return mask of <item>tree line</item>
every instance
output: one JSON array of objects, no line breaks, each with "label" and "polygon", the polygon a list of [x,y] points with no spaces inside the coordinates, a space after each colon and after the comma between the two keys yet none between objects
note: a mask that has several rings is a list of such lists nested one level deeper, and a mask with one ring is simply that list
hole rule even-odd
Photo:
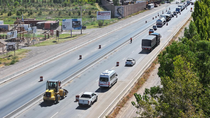
[{"label": "tree line", "polygon": [[5,4],[12,4],[16,2],[21,3],[19,4],[32,3],[68,3],[71,4],[69,3],[80,2],[78,3],[84,2],[88,3],[89,2],[94,2],[94,3],[98,1],[96,0],[0,0],[0,5]]},{"label": "tree line", "polygon": [[134,94],[136,101],[131,104],[138,109],[137,113],[143,117],[151,117],[176,118],[181,117],[185,118],[198,117],[200,118],[205,117],[210,117],[210,40],[210,0],[200,0],[195,2],[194,11],[192,15],[193,21],[190,22],[189,28],[185,28],[184,37],[179,39],[181,41],[174,42],[169,46],[164,51],[159,54],[158,59],[160,66],[158,70],[158,74],[161,79],[161,86],[155,86],[145,90],[144,94],[142,95],[136,93]]}]

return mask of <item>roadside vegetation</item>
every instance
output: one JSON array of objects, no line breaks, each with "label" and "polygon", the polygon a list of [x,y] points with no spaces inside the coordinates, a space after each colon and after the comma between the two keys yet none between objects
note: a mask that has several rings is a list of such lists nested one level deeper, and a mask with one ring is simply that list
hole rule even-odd
[{"label": "roadside vegetation", "polygon": [[144,94],[142,95],[135,93],[134,95],[137,100],[132,102],[132,105],[136,107],[138,110],[137,114],[141,115],[143,117],[151,117],[155,118],[159,117],[168,118],[176,118],[180,117],[184,118],[199,117],[199,118],[210,117],[210,67],[210,40],[209,42],[210,34],[209,30],[210,28],[210,21],[208,16],[210,13],[209,5],[210,0],[202,1],[196,1],[194,11],[192,15],[193,19],[190,24],[189,28],[185,28],[184,37],[180,38],[180,42],[174,42],[166,48],[166,50],[159,54],[158,59],[160,65],[158,74],[161,79],[161,83],[163,87],[155,86],[145,90]]},{"label": "roadside vegetation", "polygon": [[[59,20],[60,26],[63,18],[64,19],[77,18],[81,18],[81,8],[82,10],[82,25],[87,27],[88,28],[97,28],[99,27],[99,23],[96,19],[96,15],[97,11],[104,11],[104,9],[98,5],[98,1],[94,0],[84,0],[80,1],[68,0],[5,0],[7,1],[0,0],[0,18],[2,21],[3,19],[5,24],[13,24],[17,17],[21,19],[23,14],[23,18],[26,19],[30,18],[40,20]],[[113,18],[110,20],[105,20],[103,26],[108,26],[106,25],[112,24],[118,21],[118,19],[117,18]]]},{"label": "roadside vegetation", "polygon": [[14,51],[16,52],[12,51],[11,51],[6,54],[0,55],[0,67],[12,65],[19,61],[19,60],[23,59],[30,50],[23,49],[19,49],[19,50]]}]

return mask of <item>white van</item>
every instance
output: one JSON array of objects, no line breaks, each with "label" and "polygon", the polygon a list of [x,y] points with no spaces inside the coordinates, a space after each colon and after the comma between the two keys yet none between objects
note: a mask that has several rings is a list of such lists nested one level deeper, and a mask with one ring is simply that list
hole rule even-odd
[{"label": "white van", "polygon": [[117,76],[118,76],[115,71],[116,70],[105,70],[104,72],[100,74],[99,81],[99,87],[110,87],[116,83],[118,79]]}]

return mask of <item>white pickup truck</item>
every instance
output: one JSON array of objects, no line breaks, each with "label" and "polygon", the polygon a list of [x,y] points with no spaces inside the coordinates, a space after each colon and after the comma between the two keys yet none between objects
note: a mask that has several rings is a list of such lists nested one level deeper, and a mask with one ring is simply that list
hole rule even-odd
[{"label": "white pickup truck", "polygon": [[91,92],[84,92],[79,99],[78,103],[80,107],[81,106],[85,105],[89,106],[92,106],[93,103],[97,101],[98,97],[99,96],[95,93]]}]

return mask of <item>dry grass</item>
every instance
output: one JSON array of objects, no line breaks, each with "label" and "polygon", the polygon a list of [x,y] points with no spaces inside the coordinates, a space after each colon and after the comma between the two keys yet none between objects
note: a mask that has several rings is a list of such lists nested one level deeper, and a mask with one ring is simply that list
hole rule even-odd
[{"label": "dry grass", "polygon": [[[147,80],[150,75],[150,73],[154,70],[156,65],[158,62],[158,56],[152,63],[150,67],[146,70],[142,76],[143,77],[140,77],[131,90],[128,95],[125,96],[117,105],[111,113],[107,116],[105,117],[108,118],[115,118],[118,114],[121,109],[132,96],[133,98],[134,92],[135,94]],[[188,19],[188,20],[181,28],[172,39],[166,47],[170,45],[171,45],[171,43],[175,41],[183,29],[184,29],[188,22],[189,22],[193,19],[191,18]]]},{"label": "dry grass", "polygon": [[25,57],[29,51],[29,50],[24,49],[20,49],[15,51],[15,55],[14,56],[14,51],[11,51],[5,54],[1,55],[0,56],[0,67],[2,67],[12,65],[24,58],[25,58]]}]

